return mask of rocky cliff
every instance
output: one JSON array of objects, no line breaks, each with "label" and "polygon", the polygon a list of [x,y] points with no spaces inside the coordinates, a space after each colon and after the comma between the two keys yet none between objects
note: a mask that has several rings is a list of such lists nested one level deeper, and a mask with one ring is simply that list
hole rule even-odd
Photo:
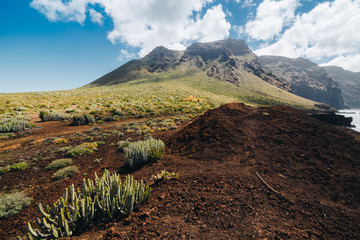
[{"label": "rocky cliff", "polygon": [[354,72],[346,70],[340,67],[334,66],[325,66],[323,67],[322,67],[335,81],[340,87],[342,91],[342,95],[344,99],[344,103],[351,108],[360,108],[360,72]]},{"label": "rocky cliff", "polygon": [[327,104],[338,109],[346,108],[341,93],[341,89],[337,83],[329,76],[325,70],[309,60],[302,58],[295,58],[295,59],[277,56],[260,56],[259,59],[261,65],[279,78],[287,82],[291,87],[296,95],[319,102]]}]

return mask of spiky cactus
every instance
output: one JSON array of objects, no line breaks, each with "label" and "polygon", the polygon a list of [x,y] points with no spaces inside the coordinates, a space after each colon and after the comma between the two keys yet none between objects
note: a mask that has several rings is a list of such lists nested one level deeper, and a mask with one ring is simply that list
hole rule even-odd
[{"label": "spiky cactus", "polygon": [[85,228],[94,220],[105,219],[128,216],[132,210],[138,208],[143,203],[147,201],[150,195],[151,188],[142,182],[135,181],[132,176],[128,175],[123,183],[117,173],[111,174],[106,169],[104,175],[100,178],[95,174],[95,180],[83,179],[82,190],[79,189],[75,190],[73,183],[69,188],[65,189],[65,194],[55,202],[52,207],[46,206],[45,210],[40,202],[39,209],[42,215],[42,219],[38,219],[38,224],[41,229],[33,229],[30,223],[27,224],[28,234],[28,239],[55,239],[66,236],[68,237],[79,232]]}]

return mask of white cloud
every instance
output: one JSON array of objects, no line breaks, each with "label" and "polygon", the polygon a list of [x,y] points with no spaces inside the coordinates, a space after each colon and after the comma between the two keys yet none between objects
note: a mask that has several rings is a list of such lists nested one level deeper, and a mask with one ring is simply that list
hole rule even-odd
[{"label": "white cloud", "polygon": [[360,66],[359,68],[360,62],[360,54],[354,54],[356,55],[339,56],[328,62],[320,65],[323,66],[328,66],[332,65],[339,66],[345,69],[345,70],[349,70],[355,72],[360,72]]},{"label": "white cloud", "polygon": [[91,0],[82,0],[70,1],[62,2],[62,0],[33,0],[30,4],[30,6],[36,9],[44,15],[51,21],[74,21],[83,24],[86,18],[86,5],[94,1]]},{"label": "white cloud", "polygon": [[253,0],[242,0],[244,1],[238,0],[234,0],[238,3],[242,3],[242,6],[240,7],[245,8],[251,8],[255,6],[256,6],[256,5]]},{"label": "white cloud", "polygon": [[289,26],[295,18],[295,10],[299,5],[300,7],[299,0],[282,0],[278,1],[274,0],[265,0],[258,6],[255,19],[248,22],[245,27],[245,33],[255,40],[272,40],[279,35],[285,26]]},{"label": "white cloud", "polygon": [[330,62],[342,65],[341,60],[347,61],[350,67],[354,70],[360,71],[360,63],[356,64],[357,57],[360,53],[360,33],[359,29],[360,17],[360,0],[335,0],[332,2],[326,2],[319,4],[309,12],[298,16],[292,26],[286,30],[277,42],[262,47],[255,52],[259,55],[281,55],[291,57],[297,57],[301,56],[320,61],[324,58],[335,58]]},{"label": "white cloud", "polygon": [[96,23],[100,25],[103,25],[103,18],[102,14],[98,12],[93,9],[90,9],[89,12],[91,20],[94,23]]},{"label": "white cloud", "polygon": [[126,50],[125,49],[121,49],[120,52],[120,56],[118,58],[119,61],[127,60],[133,58],[137,57],[136,56],[136,54],[132,53],[130,53]]},{"label": "white cloud", "polygon": [[112,19],[114,27],[108,34],[108,38],[112,43],[121,42],[133,47],[137,47],[141,49],[139,55],[144,56],[155,47],[163,44],[165,47],[183,48],[193,41],[210,41],[222,39],[228,37],[231,26],[227,21],[221,4],[208,8],[203,16],[200,15],[203,9],[213,2],[213,0],[136,0],[129,1],[109,0],[74,0],[63,3],[62,0],[33,0],[31,6],[39,11],[52,21],[75,21],[83,24],[86,18],[86,13],[91,6],[97,4],[104,9],[104,13]]}]

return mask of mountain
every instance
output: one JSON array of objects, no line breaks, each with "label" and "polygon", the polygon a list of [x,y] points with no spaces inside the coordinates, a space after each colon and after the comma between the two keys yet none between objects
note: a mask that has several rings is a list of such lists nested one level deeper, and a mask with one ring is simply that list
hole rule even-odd
[{"label": "mountain", "polygon": [[84,87],[91,87],[106,86],[127,83],[131,83],[134,81],[139,81],[138,87],[142,84],[153,82],[159,84],[173,84],[177,88],[191,88],[198,91],[207,92],[211,94],[220,95],[227,97],[231,96],[232,101],[240,101],[252,105],[289,105],[299,108],[318,108],[330,110],[329,106],[311,101],[292,94],[293,90],[290,84],[285,80],[276,76],[270,71],[262,67],[258,58],[243,40],[228,39],[219,41],[204,43],[195,43],[190,46],[184,51],[170,50],[164,47],[157,47],[146,56],[140,59],[131,61],[125,64]]},{"label": "mountain", "polygon": [[329,76],[325,70],[309,60],[302,58],[290,58],[278,56],[259,56],[259,60],[262,66],[272,72],[276,76],[289,84],[296,95],[319,102],[327,104],[335,108],[340,109],[346,108],[341,93],[341,89],[335,81]]},{"label": "mountain", "polygon": [[322,67],[328,74],[330,76],[336,81],[342,90],[342,95],[344,99],[344,103],[351,108],[360,108],[360,72],[356,73],[351,71],[345,70],[343,68],[335,66],[325,66],[323,67]]}]

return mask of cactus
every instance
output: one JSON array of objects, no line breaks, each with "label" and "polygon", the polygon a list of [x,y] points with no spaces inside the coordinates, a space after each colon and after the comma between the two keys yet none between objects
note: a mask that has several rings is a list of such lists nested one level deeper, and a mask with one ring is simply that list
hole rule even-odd
[{"label": "cactus", "polygon": [[46,206],[46,210],[39,202],[39,210],[43,217],[37,220],[41,230],[32,228],[30,223],[27,224],[28,234],[28,239],[56,239],[60,237],[68,237],[80,232],[90,224],[94,220],[99,220],[120,217],[125,217],[129,215],[133,209],[137,209],[143,203],[147,201],[150,196],[151,188],[142,182],[135,181],[132,176],[128,175],[123,183],[122,182],[119,175],[115,173],[111,175],[106,169],[103,175],[100,179],[95,173],[95,180],[83,179],[82,190],[76,189],[73,184],[66,189],[64,195],[59,198],[52,206],[54,207]]}]

